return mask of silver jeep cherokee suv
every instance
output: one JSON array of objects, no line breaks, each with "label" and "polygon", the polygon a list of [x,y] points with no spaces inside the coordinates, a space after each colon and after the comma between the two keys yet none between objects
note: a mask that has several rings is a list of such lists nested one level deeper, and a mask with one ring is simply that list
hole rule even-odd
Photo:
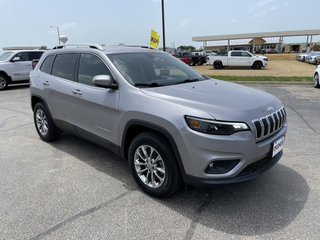
[{"label": "silver jeep cherokee suv", "polygon": [[287,128],[285,109],[279,99],[267,93],[243,86],[206,77],[171,55],[148,47],[124,46],[103,47],[96,45],[72,47],[63,45],[46,52],[32,72],[30,88],[35,127],[41,139],[48,141],[56,140],[62,131],[68,132],[106,147],[128,160],[135,181],[147,193],[156,197],[167,197],[177,191],[183,183],[197,187],[246,181],[256,178],[276,164],[282,156],[283,143]]}]

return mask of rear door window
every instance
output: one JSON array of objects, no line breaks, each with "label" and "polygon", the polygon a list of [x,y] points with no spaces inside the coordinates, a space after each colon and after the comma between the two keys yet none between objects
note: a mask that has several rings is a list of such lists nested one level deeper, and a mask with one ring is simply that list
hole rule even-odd
[{"label": "rear door window", "polygon": [[29,52],[29,57],[30,61],[34,60],[35,59],[40,59],[41,55],[42,57],[43,52]]},{"label": "rear door window", "polygon": [[231,52],[231,56],[236,57],[240,57],[241,56],[241,52]]},{"label": "rear door window", "polygon": [[77,58],[77,53],[68,53],[64,54],[59,54],[57,55],[53,64],[52,71],[52,75],[69,80],[74,80],[75,70],[75,66]]}]

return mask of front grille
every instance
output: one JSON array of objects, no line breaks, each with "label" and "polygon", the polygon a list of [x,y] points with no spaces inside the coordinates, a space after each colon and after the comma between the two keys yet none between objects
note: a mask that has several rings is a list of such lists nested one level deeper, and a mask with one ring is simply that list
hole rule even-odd
[{"label": "front grille", "polygon": [[273,159],[269,157],[266,157],[262,159],[249,165],[244,169],[243,169],[239,175],[239,176],[244,175],[251,173],[253,173],[265,167],[267,167],[271,164]]},{"label": "front grille", "polygon": [[253,124],[255,128],[256,138],[256,140],[261,140],[266,138],[272,135],[281,129],[286,119],[286,113],[284,107],[283,107],[277,111],[272,113],[269,115],[259,118],[261,119],[256,119],[252,121]]}]

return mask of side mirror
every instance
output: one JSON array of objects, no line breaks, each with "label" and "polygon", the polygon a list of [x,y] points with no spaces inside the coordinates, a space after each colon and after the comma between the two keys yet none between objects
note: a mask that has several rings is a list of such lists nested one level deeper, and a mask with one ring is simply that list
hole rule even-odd
[{"label": "side mirror", "polygon": [[14,57],[12,60],[14,62],[22,60],[19,58],[21,57]]},{"label": "side mirror", "polygon": [[113,83],[113,81],[109,75],[97,75],[93,77],[93,83],[95,86],[109,88],[116,89],[118,88],[116,84]]}]

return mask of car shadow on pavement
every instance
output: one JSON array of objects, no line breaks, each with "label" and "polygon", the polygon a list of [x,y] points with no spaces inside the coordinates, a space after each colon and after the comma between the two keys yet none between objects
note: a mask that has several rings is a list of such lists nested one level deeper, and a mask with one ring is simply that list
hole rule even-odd
[{"label": "car shadow on pavement", "polygon": [[[195,188],[188,190],[183,189],[167,199],[155,199],[140,191],[133,179],[126,160],[103,148],[87,141],[69,134],[63,133],[57,142],[50,143],[51,146],[69,154],[99,171],[123,183],[123,187],[129,191],[139,191],[143,194],[145,194],[144,201],[152,201],[164,205],[192,221],[184,239],[191,239],[195,232],[199,224],[212,229],[230,234],[246,236],[254,236],[274,232],[284,228],[290,224],[299,214],[302,210],[308,198],[310,189],[305,179],[297,172],[281,164],[281,160],[277,165],[268,172],[256,179],[246,183],[216,186],[209,189]],[[126,197],[130,198],[130,194]]]}]

